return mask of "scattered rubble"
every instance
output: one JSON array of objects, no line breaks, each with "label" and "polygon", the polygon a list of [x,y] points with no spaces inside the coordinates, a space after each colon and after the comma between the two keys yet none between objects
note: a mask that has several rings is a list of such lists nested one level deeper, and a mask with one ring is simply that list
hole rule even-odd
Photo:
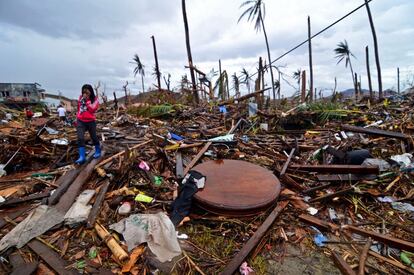
[{"label": "scattered rubble", "polygon": [[[298,105],[292,101],[273,110],[253,109],[248,100],[264,92],[260,91],[236,100],[192,107],[179,104],[135,103],[127,107],[105,103],[97,114],[98,131],[104,150],[101,159],[93,159],[91,142],[88,163],[76,167],[76,129],[54,116],[34,118],[26,128],[23,112],[0,106],[0,196],[1,272],[16,274],[44,274],[109,273],[154,274],[158,272],[178,274],[194,273],[207,274],[254,274],[271,273],[270,261],[283,263],[285,257],[292,257],[292,247],[304,254],[314,251],[329,256],[336,267],[344,274],[414,274],[414,158],[414,117],[411,111],[414,95],[408,94],[394,102],[361,105],[320,102]],[[214,202],[225,208],[224,198],[220,198],[220,185],[226,183],[225,196],[238,206],[221,214],[199,202],[209,181],[214,180]],[[269,188],[265,173],[276,179],[275,195],[253,214],[245,209],[245,201],[254,204],[248,197]],[[214,165],[223,165],[229,160],[253,164],[264,171],[256,175],[247,169],[226,168],[214,175]],[[208,166],[208,161],[214,164],[205,177],[201,168]],[[246,191],[246,178],[250,189]]]}]

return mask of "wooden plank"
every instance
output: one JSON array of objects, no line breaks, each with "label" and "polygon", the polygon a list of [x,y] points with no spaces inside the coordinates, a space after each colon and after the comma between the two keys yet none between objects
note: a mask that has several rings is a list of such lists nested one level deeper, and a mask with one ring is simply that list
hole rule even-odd
[{"label": "wooden plank", "polygon": [[343,228],[363,236],[372,238],[372,239],[388,245],[392,247],[398,248],[410,252],[414,252],[414,243],[389,236],[381,234],[376,232],[365,230],[355,226],[349,225],[347,225],[343,227]]},{"label": "wooden plank", "polygon": [[[98,158],[100,159],[93,159],[79,174],[74,181],[69,187],[65,193],[56,205],[56,209],[63,213],[66,213],[72,205],[79,194],[83,185],[89,178],[92,174],[96,165],[100,162],[102,158]],[[105,152],[106,151],[102,151],[102,156],[104,156]]]},{"label": "wooden plank", "polygon": [[28,275],[33,274],[36,270],[38,266],[38,262],[32,262],[26,263],[21,255],[17,252],[15,252],[9,256],[9,260],[11,265],[13,266],[13,271],[9,274],[12,275]]},{"label": "wooden plank", "polygon": [[280,173],[281,178],[286,172],[288,167],[295,152],[295,148],[293,148],[290,153],[288,158],[283,167]]},{"label": "wooden plank", "polygon": [[332,252],[332,257],[337,267],[338,267],[342,274],[347,275],[355,275],[355,273],[353,270],[346,262],[337,252],[333,251]]},{"label": "wooden plank", "polygon": [[98,194],[95,200],[95,202],[88,217],[87,224],[87,228],[93,228],[101,206],[103,202],[110,183],[109,180],[105,180],[105,181],[102,185]]},{"label": "wooden plank", "polygon": [[277,207],[273,210],[263,223],[248,241],[237,254],[224,269],[221,274],[224,275],[230,275],[234,273],[238,269],[241,264],[251,251],[257,245],[280,214],[288,204],[290,202],[284,201],[279,203],[278,203]]},{"label": "wooden plank", "polygon": [[177,151],[176,154],[176,174],[177,178],[182,178],[186,175],[184,173],[183,162],[182,155],[180,151]]},{"label": "wooden plank", "polygon": [[358,133],[362,133],[372,135],[387,137],[401,139],[407,139],[410,137],[409,136],[399,132],[387,131],[375,128],[366,128],[348,125],[343,125],[341,126],[342,130],[354,132]]},{"label": "wooden plank", "polygon": [[60,258],[59,254],[52,250],[48,247],[39,241],[37,240],[32,240],[27,244],[31,250],[32,250],[41,258],[56,272],[61,275],[78,274],[75,270],[68,270],[67,271],[66,266],[70,265],[64,260]]},{"label": "wooden plank", "polygon": [[322,230],[327,231],[331,231],[331,232],[339,230],[339,226],[335,224],[322,220],[319,219],[310,215],[305,214],[301,214],[299,217],[299,219],[303,222],[310,224]]},{"label": "wooden plank", "polygon": [[212,142],[207,142],[205,145],[192,160],[187,166],[184,171],[184,177],[192,168],[200,159],[203,155],[208,149],[211,146]]},{"label": "wooden plank", "polygon": [[323,182],[354,182],[362,180],[372,180],[376,178],[376,176],[374,175],[365,175],[347,174],[339,174],[335,175],[316,175],[318,181]]},{"label": "wooden plank", "polygon": [[2,203],[0,203],[0,208],[3,207],[26,202],[30,201],[35,200],[41,199],[49,196],[50,194],[50,190],[46,190],[48,191],[40,192],[42,193],[32,194],[24,197],[18,198],[13,198]]},{"label": "wooden plank", "polygon": [[348,174],[346,173],[355,174],[378,174],[379,172],[379,167],[377,166],[373,166],[351,165],[291,165],[289,168],[293,170],[298,170],[310,172],[326,173],[343,174]]},{"label": "wooden plank", "polygon": [[125,154],[125,152],[133,150],[138,148],[142,146],[151,142],[152,142],[152,140],[148,140],[148,141],[143,142],[132,147],[126,150],[124,150],[102,161],[98,164],[97,163],[96,168],[98,168],[102,166],[116,158]]},{"label": "wooden plank", "polygon": [[53,205],[57,203],[62,195],[66,192],[69,187],[85,166],[78,167],[80,168],[70,170],[56,181],[56,184],[59,186],[48,199],[48,205]]}]

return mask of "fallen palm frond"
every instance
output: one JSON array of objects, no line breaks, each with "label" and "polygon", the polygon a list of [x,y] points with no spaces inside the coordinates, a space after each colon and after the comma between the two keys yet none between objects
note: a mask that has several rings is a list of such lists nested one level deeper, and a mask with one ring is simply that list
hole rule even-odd
[{"label": "fallen palm frond", "polygon": [[171,114],[175,112],[179,109],[179,105],[175,105],[163,104],[164,105],[143,106],[139,106],[135,107],[135,106],[128,108],[128,113],[134,115],[141,117],[160,117],[162,116]]},{"label": "fallen palm frond", "polygon": [[316,102],[314,103],[308,104],[300,107],[298,111],[309,111],[318,114],[318,118],[321,122],[325,122],[332,119],[336,119],[344,117],[351,113],[356,113],[360,111],[349,110],[343,109],[343,108],[340,103],[330,102]]}]

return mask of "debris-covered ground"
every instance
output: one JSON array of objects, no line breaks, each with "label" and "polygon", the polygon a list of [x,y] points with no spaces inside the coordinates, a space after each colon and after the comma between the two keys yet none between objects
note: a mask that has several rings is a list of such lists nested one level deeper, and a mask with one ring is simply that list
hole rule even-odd
[{"label": "debris-covered ground", "polygon": [[[321,101],[307,105],[286,104],[263,111],[257,111],[245,101],[195,107],[176,104],[155,105],[149,104],[133,104],[115,109],[110,103],[103,105],[98,113],[98,129],[103,145],[104,155],[99,159],[90,158],[82,167],[72,165],[77,157],[76,130],[74,126],[58,120],[54,115],[36,118],[27,126],[22,112],[1,107],[0,143],[1,249],[2,255],[0,269],[6,274],[130,273],[135,274],[234,274],[340,274],[406,274],[414,272],[414,185],[413,95],[404,95],[376,104],[341,104]],[[201,195],[209,181],[191,172],[193,167],[201,163],[225,160],[242,160],[265,168],[279,178],[281,189],[278,198],[252,216],[240,209],[229,215],[221,215],[204,207],[191,197]],[[231,199],[242,202],[248,199],[241,195],[237,183],[249,176],[247,172],[232,176],[234,193]],[[260,180],[251,180],[252,194],[264,188]],[[224,182],[231,171],[225,171],[216,176]]]}]

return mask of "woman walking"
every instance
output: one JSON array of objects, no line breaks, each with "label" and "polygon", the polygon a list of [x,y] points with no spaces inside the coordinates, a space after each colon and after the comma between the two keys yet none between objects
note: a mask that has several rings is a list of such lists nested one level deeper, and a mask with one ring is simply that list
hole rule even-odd
[{"label": "woman walking", "polygon": [[99,140],[96,133],[96,120],[95,113],[99,106],[98,96],[94,92],[92,86],[88,84],[82,85],[81,95],[78,100],[77,123],[77,132],[79,151],[79,159],[75,161],[78,164],[82,164],[86,161],[85,140],[84,136],[86,131],[88,131],[91,138],[95,147],[95,152],[93,157],[98,159],[101,155],[101,150]]}]

